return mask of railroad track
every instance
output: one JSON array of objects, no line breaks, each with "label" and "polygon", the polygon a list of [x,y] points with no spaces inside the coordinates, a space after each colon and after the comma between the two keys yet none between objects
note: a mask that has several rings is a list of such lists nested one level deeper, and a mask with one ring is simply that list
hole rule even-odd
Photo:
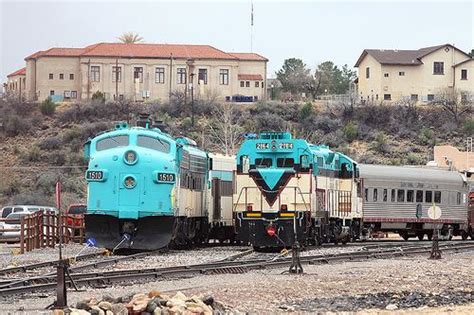
[{"label": "railroad track", "polygon": [[[100,286],[104,287],[110,284],[118,282],[145,281],[168,278],[183,277],[190,277],[202,274],[243,273],[251,270],[284,267],[290,264],[292,258],[282,258],[274,260],[262,259],[235,261],[224,261],[201,264],[159,268],[135,269],[112,271],[81,273],[72,273],[71,276],[77,286]],[[359,251],[338,254],[324,255],[303,256],[300,258],[302,264],[325,264],[334,262],[355,261],[383,258],[399,257],[424,254],[429,253],[431,249],[431,245],[424,245],[402,248],[396,248]],[[24,279],[21,281],[2,282],[0,290],[0,296],[5,296],[49,290],[53,290],[57,287],[55,275],[46,275],[48,276],[35,277]],[[440,249],[444,252],[455,252],[469,250],[474,250],[474,243],[439,244]],[[70,288],[73,286],[69,279],[66,284]]]}]

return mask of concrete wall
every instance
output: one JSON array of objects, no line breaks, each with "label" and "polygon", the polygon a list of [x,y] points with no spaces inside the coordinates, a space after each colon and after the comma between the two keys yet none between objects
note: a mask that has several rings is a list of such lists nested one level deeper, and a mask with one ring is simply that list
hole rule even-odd
[{"label": "concrete wall", "polygon": [[448,145],[442,146],[434,146],[434,160],[439,167],[450,167],[450,160],[452,163],[452,167],[456,170],[462,171],[472,169],[474,169],[474,153],[472,152],[460,151],[456,148]]}]

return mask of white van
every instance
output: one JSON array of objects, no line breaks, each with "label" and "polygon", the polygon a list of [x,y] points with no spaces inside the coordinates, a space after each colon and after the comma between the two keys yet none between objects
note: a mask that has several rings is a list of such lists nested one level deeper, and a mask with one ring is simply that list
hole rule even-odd
[{"label": "white van", "polygon": [[14,205],[10,206],[7,206],[2,208],[1,213],[1,218],[6,218],[9,214],[14,213],[33,213],[39,211],[45,211],[43,212],[52,211],[56,213],[59,211],[56,208],[47,206],[29,205]]}]

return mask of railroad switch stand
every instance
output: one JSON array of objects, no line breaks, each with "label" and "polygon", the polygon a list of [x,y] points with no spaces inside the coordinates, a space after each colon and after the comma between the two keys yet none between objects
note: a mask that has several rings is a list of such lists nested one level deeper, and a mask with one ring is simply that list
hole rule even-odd
[{"label": "railroad switch stand", "polygon": [[431,252],[430,259],[441,259],[441,252],[439,248],[439,242],[438,233],[438,229],[435,229],[433,233],[432,243],[432,247]]},{"label": "railroad switch stand", "polygon": [[70,274],[69,267],[70,267],[70,263],[68,259],[63,259],[59,261],[57,268],[57,286],[56,291],[57,295],[57,299],[54,305],[54,309],[63,309],[67,308],[67,291],[66,276],[68,277],[72,285],[76,291],[79,291],[73,279]]},{"label": "railroad switch stand", "polygon": [[292,262],[289,269],[289,273],[297,274],[301,274],[304,272],[301,264],[300,257],[300,249],[301,249],[298,241],[297,241],[293,244],[292,249]]}]

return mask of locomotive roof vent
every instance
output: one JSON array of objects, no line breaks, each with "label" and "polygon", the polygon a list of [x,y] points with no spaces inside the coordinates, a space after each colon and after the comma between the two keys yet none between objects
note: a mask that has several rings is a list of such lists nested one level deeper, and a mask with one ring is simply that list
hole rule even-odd
[{"label": "locomotive roof vent", "polygon": [[152,128],[156,128],[163,132],[167,133],[167,129],[165,123],[161,120],[154,120],[152,126]]},{"label": "locomotive roof vent", "polygon": [[260,139],[264,139],[271,140],[280,139],[291,140],[292,138],[292,137],[291,133],[287,132],[264,132],[260,134]]}]

